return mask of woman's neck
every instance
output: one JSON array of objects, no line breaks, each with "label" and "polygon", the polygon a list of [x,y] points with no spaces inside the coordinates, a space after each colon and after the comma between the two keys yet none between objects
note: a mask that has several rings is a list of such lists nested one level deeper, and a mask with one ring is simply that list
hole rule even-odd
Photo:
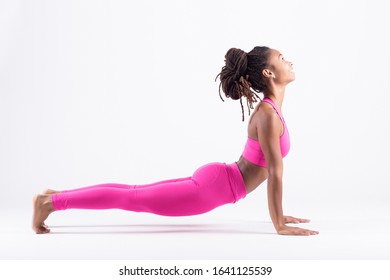
[{"label": "woman's neck", "polygon": [[264,96],[270,98],[275,104],[278,108],[280,112],[281,110],[284,98],[285,92],[285,86],[283,87],[278,87],[274,86],[264,91]]}]

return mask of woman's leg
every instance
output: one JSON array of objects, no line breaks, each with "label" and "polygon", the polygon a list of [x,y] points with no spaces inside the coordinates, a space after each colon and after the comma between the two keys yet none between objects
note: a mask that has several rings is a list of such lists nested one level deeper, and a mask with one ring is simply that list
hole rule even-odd
[{"label": "woman's leg", "polygon": [[[155,184],[157,185],[149,184],[147,187],[143,186],[129,185],[124,188],[116,188],[109,184],[102,184],[97,187],[86,188],[73,191],[56,194],[52,195],[52,202],[55,210],[76,209],[93,209],[97,210],[106,209],[120,209],[137,212],[146,212],[164,215],[170,215],[175,214],[171,210],[181,208],[187,204],[196,197],[197,187],[195,182],[191,178],[179,181],[169,180],[171,182]],[[176,211],[176,215],[181,215],[185,213]]]},{"label": "woman's leg", "polygon": [[67,193],[69,192],[82,191],[91,189],[106,188],[112,188],[127,189],[135,187],[138,188],[152,187],[161,184],[176,182],[184,181],[189,179],[192,177],[182,177],[184,178],[171,179],[160,181],[154,183],[139,185],[133,185],[114,183],[109,183],[93,185],[90,186],[73,189],[60,191],[49,189],[47,189],[42,193],[47,194]]},{"label": "woman's leg", "polygon": [[[141,185],[132,185],[112,183],[94,185],[75,189],[60,191],[49,189],[44,190],[43,195],[38,195],[34,197],[33,206],[34,204],[33,229],[38,233],[48,233],[49,231],[48,227],[44,222],[50,213],[54,211],[52,203],[52,195],[61,193],[80,192],[78,191],[94,190],[112,188],[123,189],[138,188],[136,189],[152,187],[162,184],[185,181],[192,177],[182,177],[184,178],[171,179],[160,181],[154,183]],[[47,204],[51,204],[49,208],[46,208]]]},{"label": "woman's leg", "polygon": [[[138,212],[147,212],[167,216],[184,216],[195,215],[207,212],[221,205],[229,203],[234,203],[237,199],[232,190],[231,173],[225,163],[211,163],[198,168],[191,177],[162,181],[141,187],[135,185],[122,188],[101,186],[60,193],[46,196],[46,203],[49,199],[53,210],[62,210],[74,208],[79,209],[120,209]],[[41,209],[45,197],[41,196],[42,199],[36,205],[34,213],[33,228],[38,233],[45,233],[43,229],[44,221],[51,212],[42,212]]]},{"label": "woman's leg", "polygon": [[140,187],[136,185],[123,185],[127,187],[113,187],[109,184],[102,184],[97,187],[88,187],[72,191],[52,195],[52,202],[55,210],[76,209],[120,209],[137,212],[146,212],[168,216],[181,216],[194,215],[206,212],[220,205],[232,202],[234,196],[231,190],[225,164],[221,163],[211,163],[198,168],[191,177],[163,181]]}]

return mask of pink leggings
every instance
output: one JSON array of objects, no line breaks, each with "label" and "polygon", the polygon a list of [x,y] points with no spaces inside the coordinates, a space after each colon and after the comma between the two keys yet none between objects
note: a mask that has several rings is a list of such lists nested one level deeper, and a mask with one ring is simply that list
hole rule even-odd
[{"label": "pink leggings", "polygon": [[145,185],[129,185],[112,183],[102,184],[71,190],[64,191],[52,196],[52,202],[55,210],[76,209],[120,209],[138,212],[145,212],[168,216],[186,216],[204,213],[224,204],[233,203],[246,196],[246,190],[242,176],[236,162],[230,164],[214,162],[202,166],[196,170],[192,176],[183,178],[162,181]]}]

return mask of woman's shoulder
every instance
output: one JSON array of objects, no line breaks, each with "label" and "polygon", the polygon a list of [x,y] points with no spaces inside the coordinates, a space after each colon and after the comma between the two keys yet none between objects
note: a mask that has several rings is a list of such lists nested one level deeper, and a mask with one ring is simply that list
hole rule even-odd
[{"label": "woman's shoulder", "polygon": [[280,124],[279,118],[272,105],[266,102],[262,102],[257,105],[251,116],[248,126],[248,136],[254,139],[257,139],[258,133],[260,131],[268,130],[274,128],[279,130],[279,122]]},{"label": "woman's shoulder", "polygon": [[254,112],[253,118],[256,123],[262,123],[264,126],[264,122],[265,123],[273,122],[279,118],[278,115],[274,109],[272,105],[266,102],[261,102],[256,108]]}]

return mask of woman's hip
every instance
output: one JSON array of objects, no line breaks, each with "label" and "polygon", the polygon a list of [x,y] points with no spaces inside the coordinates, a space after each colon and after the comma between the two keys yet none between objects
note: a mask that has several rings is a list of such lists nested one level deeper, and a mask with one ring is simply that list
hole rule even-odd
[{"label": "woman's hip", "polygon": [[206,188],[208,194],[218,197],[222,199],[228,200],[227,203],[234,203],[239,200],[246,196],[246,192],[243,178],[239,169],[236,162],[231,163],[227,164],[223,162],[211,162],[213,163],[208,163],[198,168],[193,174],[192,178],[197,185],[201,188]]}]

